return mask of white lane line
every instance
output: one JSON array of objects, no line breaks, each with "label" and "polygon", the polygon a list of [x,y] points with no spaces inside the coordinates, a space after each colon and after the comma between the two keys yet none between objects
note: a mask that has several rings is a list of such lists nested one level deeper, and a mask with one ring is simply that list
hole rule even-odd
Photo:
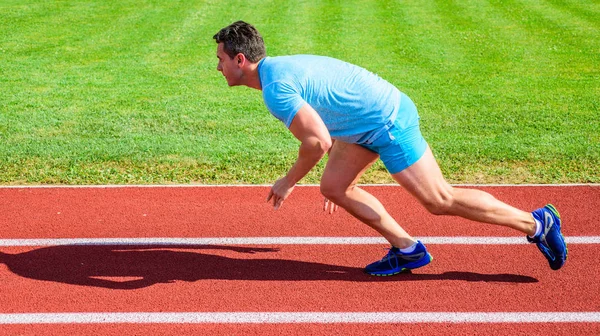
[{"label": "white lane line", "polygon": [[[45,239],[0,239],[0,247],[27,246],[87,245],[208,245],[355,245],[388,244],[383,237],[225,237],[203,238],[170,238],[158,237],[156,238],[67,238]],[[415,237],[426,244],[449,244],[472,245],[512,245],[529,244],[524,237]],[[568,244],[600,244],[600,236],[572,236],[564,238]]]},{"label": "white lane line", "polygon": [[189,323],[193,324],[210,323],[345,323],[600,323],[600,312],[590,312],[218,312],[167,312],[155,313],[145,312],[111,313],[106,312],[94,313],[30,313],[0,314],[0,324],[37,324],[80,323]]},{"label": "white lane line", "polygon": [[[263,188],[272,186],[272,184],[166,184],[141,184],[119,185],[112,185],[107,185],[0,185],[0,189],[65,189],[96,188],[206,188],[204,187],[213,188],[251,188],[256,187]],[[566,183],[564,184],[451,184],[457,187],[579,187],[584,186],[599,187],[600,183]],[[360,184],[357,186],[376,187],[394,187],[403,188],[398,184]],[[305,187],[316,188],[321,187],[317,184],[298,184],[297,187]]]}]

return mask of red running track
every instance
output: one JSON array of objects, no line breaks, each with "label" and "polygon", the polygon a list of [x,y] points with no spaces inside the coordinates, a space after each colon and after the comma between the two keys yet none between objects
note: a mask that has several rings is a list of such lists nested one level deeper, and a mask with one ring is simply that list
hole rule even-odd
[{"label": "red running track", "polygon": [[[540,253],[532,245],[429,245],[434,260],[431,265],[408,274],[387,278],[370,277],[362,273],[362,267],[385,254],[384,245],[374,245],[148,246],[69,245],[65,246],[0,246],[0,314],[82,312],[600,312],[600,276],[598,269],[600,244],[570,244],[569,260],[561,271],[551,271]],[[321,212],[322,201],[317,187],[298,187],[280,211],[274,211],[265,201],[269,187],[127,187],[123,188],[0,188],[0,239],[55,238],[200,237],[248,237],[315,236],[352,237],[375,236],[374,232],[342,211],[330,216]],[[547,334],[600,334],[600,323],[451,323],[237,324],[104,324],[0,325],[0,334],[199,334],[304,334],[353,333],[388,334],[394,332],[442,335],[483,333],[536,335]],[[529,211],[551,201],[562,213],[565,236],[600,236],[600,220],[588,215],[600,206],[600,187],[588,185],[563,187],[480,187],[508,203]],[[521,236],[510,230],[451,217],[437,217],[428,214],[399,187],[364,187],[377,196],[405,228],[414,236]]]}]

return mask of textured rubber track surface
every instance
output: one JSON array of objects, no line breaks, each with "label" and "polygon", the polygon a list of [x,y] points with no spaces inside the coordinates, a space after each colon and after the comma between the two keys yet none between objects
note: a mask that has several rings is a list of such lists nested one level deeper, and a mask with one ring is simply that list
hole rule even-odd
[{"label": "textured rubber track surface", "polygon": [[[559,272],[552,271],[534,245],[430,245],[428,249],[435,259],[431,264],[412,273],[383,278],[362,274],[363,266],[385,254],[384,245],[160,245],[138,246],[118,245],[83,245],[0,247],[0,314],[22,313],[105,312],[600,312],[599,244],[570,244],[568,262]],[[269,187],[156,187],[96,188],[0,188],[0,239],[65,238],[210,237],[355,237],[376,236],[375,232],[341,211],[333,215],[324,214],[318,187],[297,187],[280,211],[274,211],[265,201]],[[391,332],[464,335],[476,333],[523,335],[600,333],[600,323],[559,323],[469,323],[363,324],[359,323],[237,324],[88,324],[1,325],[0,334],[50,335],[55,334],[261,334],[387,334]],[[600,219],[589,217],[600,205],[600,188],[596,186],[535,186],[531,187],[478,187],[513,205],[530,211],[551,201],[562,214],[564,236],[600,236]],[[394,217],[414,236],[521,236],[506,229],[455,218],[431,216],[399,186],[363,187],[378,197]]]}]

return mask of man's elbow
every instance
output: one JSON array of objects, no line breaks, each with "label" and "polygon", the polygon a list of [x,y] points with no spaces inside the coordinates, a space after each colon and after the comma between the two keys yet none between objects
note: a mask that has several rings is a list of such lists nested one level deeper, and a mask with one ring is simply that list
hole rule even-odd
[{"label": "man's elbow", "polygon": [[331,139],[322,139],[314,138],[311,140],[303,143],[300,147],[300,152],[307,156],[311,156],[321,158],[328,153],[332,145]]},{"label": "man's elbow", "polygon": [[320,141],[320,146],[323,153],[323,155],[329,152],[333,144],[333,142],[331,138],[327,138],[329,139],[324,139]]}]

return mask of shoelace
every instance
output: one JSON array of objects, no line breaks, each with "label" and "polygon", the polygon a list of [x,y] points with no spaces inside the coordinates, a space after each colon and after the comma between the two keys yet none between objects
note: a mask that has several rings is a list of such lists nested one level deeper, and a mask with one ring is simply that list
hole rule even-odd
[{"label": "shoelace", "polygon": [[[389,263],[390,268],[394,269],[399,267],[399,264],[398,259],[395,252],[394,253],[393,248],[387,248],[388,252],[384,259],[387,259],[388,265]],[[396,265],[394,266],[391,261],[392,258],[393,260],[394,260]],[[393,255],[393,258],[392,257]]]}]

